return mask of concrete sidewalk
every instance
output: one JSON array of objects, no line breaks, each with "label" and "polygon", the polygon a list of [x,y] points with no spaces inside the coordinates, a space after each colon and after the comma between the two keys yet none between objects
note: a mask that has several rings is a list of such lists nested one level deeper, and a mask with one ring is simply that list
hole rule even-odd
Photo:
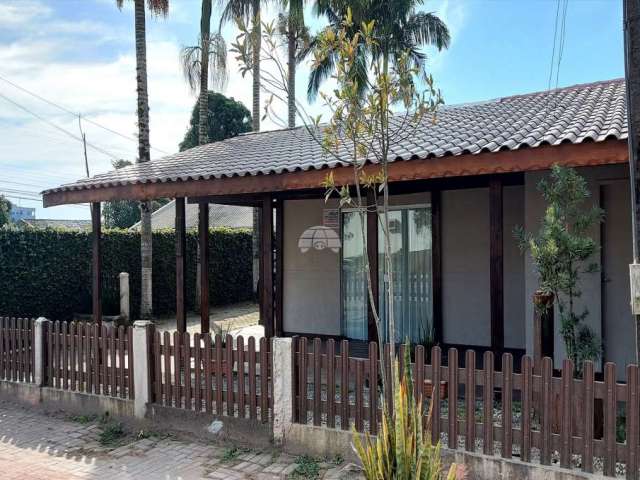
[{"label": "concrete sidewalk", "polygon": [[0,479],[46,480],[79,479],[237,479],[273,480],[284,478],[307,478],[332,479],[362,478],[354,466],[331,462],[311,462],[311,473],[317,468],[318,476],[299,475],[305,466],[308,473],[310,463],[282,453],[268,445],[261,450],[239,448],[235,446],[154,434],[129,432],[104,446],[104,431],[109,429],[97,419],[90,417],[69,418],[58,414],[53,415],[7,402],[0,402]]}]

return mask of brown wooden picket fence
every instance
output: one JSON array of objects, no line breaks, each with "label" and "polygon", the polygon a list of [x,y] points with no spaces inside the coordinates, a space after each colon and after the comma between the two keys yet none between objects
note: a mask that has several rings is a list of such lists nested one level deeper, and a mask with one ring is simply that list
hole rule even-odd
[{"label": "brown wooden picket fence", "polygon": [[246,341],[241,335],[234,340],[229,334],[224,338],[220,335],[180,333],[176,331],[172,334],[168,332],[157,332],[153,333],[152,362],[153,375],[152,381],[154,403],[166,406],[241,418],[259,419],[264,423],[268,422],[272,399],[270,389],[271,356],[270,343],[264,338],[259,339],[259,351],[256,350],[256,341],[252,336]]},{"label": "brown wooden picket fence", "polygon": [[76,322],[55,322],[49,323],[44,333],[46,386],[61,389],[130,399],[134,398],[132,338],[132,329],[127,327],[109,328],[94,323]]},{"label": "brown wooden picket fence", "polygon": [[[567,468],[578,468],[586,472],[599,471],[608,477],[625,472],[626,478],[639,479],[638,458],[640,451],[640,423],[639,370],[637,365],[627,366],[625,383],[616,382],[616,365],[607,363],[597,381],[593,362],[585,362],[581,376],[577,376],[571,361],[565,359],[560,375],[555,377],[550,357],[534,368],[531,357],[524,356],[515,372],[512,354],[504,354],[497,365],[493,352],[483,354],[482,368],[476,368],[476,353],[469,349],[461,359],[456,349],[448,349],[445,363],[440,347],[433,347],[427,364],[424,347],[418,346],[411,353],[415,396],[423,399],[425,426],[430,425],[432,438],[447,447],[548,465],[552,464]],[[349,357],[349,342],[314,339],[312,343],[301,337],[294,344],[294,422],[361,431],[377,434],[383,403],[378,347],[375,342],[369,343],[368,358]],[[390,361],[385,366],[388,379]],[[385,358],[390,354],[386,345]]]},{"label": "brown wooden picket fence", "polygon": [[34,348],[33,349],[34,331],[34,319],[24,318],[16,318],[0,317],[0,379],[5,380],[25,382],[33,382]]}]

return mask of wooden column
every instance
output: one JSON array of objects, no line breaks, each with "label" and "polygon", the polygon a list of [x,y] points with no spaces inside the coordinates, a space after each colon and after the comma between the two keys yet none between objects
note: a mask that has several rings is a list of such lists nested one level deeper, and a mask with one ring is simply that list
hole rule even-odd
[{"label": "wooden column", "polygon": [[275,303],[274,332],[275,336],[282,336],[284,331],[283,326],[283,273],[284,263],[283,259],[284,249],[284,201],[280,199],[275,204],[275,288]]},{"label": "wooden column", "polygon": [[433,327],[436,343],[443,343],[443,337],[442,292],[442,265],[441,261],[442,257],[441,228],[441,194],[440,190],[431,190],[431,215],[432,237],[432,275],[433,313]]},{"label": "wooden column", "polygon": [[259,284],[260,288],[260,324],[264,326],[266,338],[270,338],[274,335],[273,282],[274,277],[273,272],[273,204],[271,194],[265,194],[261,199],[260,214],[260,280]]},{"label": "wooden column", "polygon": [[101,267],[102,263],[101,258],[101,207],[100,202],[91,203],[92,229],[92,303],[93,322],[100,324],[102,320],[101,297]]},{"label": "wooden column", "polygon": [[501,352],[504,348],[504,339],[503,262],[503,186],[500,177],[494,177],[489,180],[490,213],[490,307],[491,329],[491,344],[492,350],[496,353]]},{"label": "wooden column", "polygon": [[186,235],[185,212],[185,198],[175,198],[175,236],[176,258],[176,329],[180,332],[186,332],[186,288],[185,283],[186,261]]},{"label": "wooden column", "polygon": [[209,320],[209,246],[208,242],[209,238],[209,205],[206,201],[199,203],[199,228],[198,226],[200,257],[200,306],[201,328],[201,333],[208,333],[210,329]]},{"label": "wooden column", "polygon": [[[368,208],[366,221],[367,237],[367,253],[371,276],[371,281],[375,307],[380,317],[379,304],[378,249],[378,216],[375,204],[373,192],[367,191],[367,202]],[[368,315],[368,333],[369,341],[378,341],[378,334],[373,313],[373,309],[369,301],[368,292],[366,292],[366,296]]]}]

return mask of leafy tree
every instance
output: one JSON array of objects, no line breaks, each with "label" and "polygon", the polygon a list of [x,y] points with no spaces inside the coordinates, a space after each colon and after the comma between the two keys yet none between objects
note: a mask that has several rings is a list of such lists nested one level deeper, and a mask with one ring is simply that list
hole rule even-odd
[{"label": "leafy tree", "polygon": [[[113,201],[105,202],[103,209],[103,217],[104,223],[107,228],[128,228],[140,221],[141,217],[139,202],[132,200],[115,200]],[[156,210],[169,201],[168,199],[158,199],[150,202],[152,212]],[[132,165],[131,162],[124,160],[117,160],[112,163],[113,167],[117,169]]]},{"label": "leafy tree", "polygon": [[[206,115],[208,125],[207,132],[207,139],[212,142],[226,139],[251,130],[251,115],[247,108],[240,102],[209,90],[208,95],[208,115]],[[194,147],[198,145],[199,128],[201,116],[200,113],[200,101],[199,99],[193,107],[189,128],[186,133],[184,139],[180,144],[181,151]]]},{"label": "leafy tree", "polygon": [[[376,42],[366,45],[363,39],[359,39],[356,49],[356,60],[351,67],[350,75],[356,82],[356,86],[361,94],[365,93],[367,83],[365,78],[368,74],[366,56],[371,55],[375,58],[380,57],[394,65],[405,56],[411,67],[423,69],[428,56],[420,48],[426,45],[432,45],[440,50],[449,46],[450,36],[446,24],[434,13],[419,12],[415,8],[425,3],[424,0],[361,0],[355,2],[351,0],[316,0],[315,12],[320,16],[324,15],[330,23],[324,30],[332,30],[334,34],[343,28],[343,21],[349,11],[352,16],[352,25],[348,33],[349,37],[354,38],[362,22],[374,22],[372,35]],[[315,62],[311,70],[308,83],[307,94],[310,101],[315,99],[322,83],[334,74],[338,60],[337,54],[333,53],[324,57],[321,62]],[[314,41],[310,48],[316,49]]]},{"label": "leafy tree", "polygon": [[0,195],[0,227],[9,224],[11,221],[11,215],[10,217],[11,210],[11,206],[12,208],[11,202],[2,195]]},{"label": "leafy tree", "polygon": [[[149,125],[149,109],[147,83],[146,36],[145,0],[132,0],[134,3],[136,67],[137,95],[138,139],[138,163],[144,163],[150,161]],[[142,295],[140,312],[141,318],[150,318],[152,314],[152,233],[151,224],[152,202],[144,201],[139,203],[141,212],[141,281]],[[147,0],[147,6],[152,14],[167,16],[169,9],[169,0]],[[122,9],[124,0],[116,0],[117,8]]]},{"label": "leafy tree", "polygon": [[577,313],[575,301],[581,297],[580,282],[583,275],[597,272],[600,266],[591,260],[600,248],[590,235],[591,229],[604,220],[604,212],[596,206],[588,208],[584,205],[590,197],[586,181],[574,169],[557,165],[552,168],[550,179],[541,181],[538,187],[547,205],[538,234],[525,233],[521,226],[517,228],[515,234],[523,251],[529,251],[540,278],[539,290],[543,293],[553,294],[561,325],[560,332],[569,358],[573,361],[576,368],[580,372],[584,360],[596,360],[601,352],[601,344],[595,333],[584,321],[589,317],[588,308]]}]

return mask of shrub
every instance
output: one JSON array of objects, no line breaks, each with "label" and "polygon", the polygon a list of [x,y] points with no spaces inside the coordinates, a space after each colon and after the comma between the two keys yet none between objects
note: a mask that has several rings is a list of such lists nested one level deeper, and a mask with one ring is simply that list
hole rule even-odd
[{"label": "shrub", "polygon": [[[0,229],[0,315],[31,317],[44,316],[54,319],[70,319],[75,312],[89,313],[91,309],[91,233],[56,229],[28,230]],[[252,243],[250,230],[215,228],[210,233],[210,298],[213,306],[252,299]],[[103,232],[102,253],[103,310],[105,314],[117,314],[119,309],[118,276],[119,272],[128,272],[130,277],[131,311],[133,317],[138,315],[140,302],[140,246],[139,233],[122,230],[108,230]],[[172,229],[153,233],[153,314],[161,315],[175,312],[175,237]],[[185,273],[187,289],[187,308],[195,309],[197,233],[190,230],[187,235],[187,268]]]}]

